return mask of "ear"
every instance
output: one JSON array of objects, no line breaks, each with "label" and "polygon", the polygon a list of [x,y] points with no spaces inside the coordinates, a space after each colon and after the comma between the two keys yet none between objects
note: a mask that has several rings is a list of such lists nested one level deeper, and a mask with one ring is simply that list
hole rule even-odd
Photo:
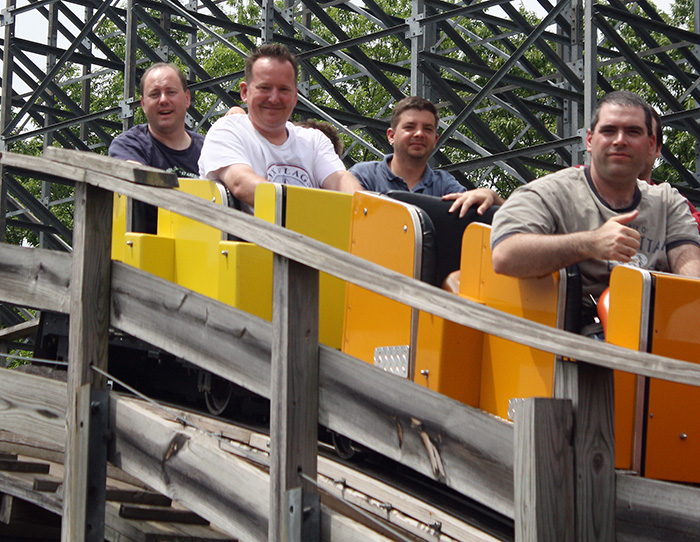
[{"label": "ear", "polygon": [[589,129],[587,132],[585,140],[586,148],[587,152],[591,152],[592,144],[591,145],[592,137],[592,131]]},{"label": "ear", "polygon": [[186,93],[187,104],[187,108],[189,108],[191,104],[191,94],[189,90],[187,90]]},{"label": "ear", "polygon": [[240,93],[241,99],[245,104],[247,101],[247,83],[244,81],[240,83]]},{"label": "ear", "polygon": [[387,130],[387,137],[388,141],[392,146],[394,142],[394,132],[393,128],[389,127]]}]

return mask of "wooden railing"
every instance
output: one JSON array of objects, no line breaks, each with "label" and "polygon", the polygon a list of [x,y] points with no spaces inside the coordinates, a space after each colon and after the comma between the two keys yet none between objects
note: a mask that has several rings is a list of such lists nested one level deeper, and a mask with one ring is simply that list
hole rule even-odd
[{"label": "wooden railing", "polygon": [[[99,491],[100,452],[122,469],[181,502],[240,540],[320,540],[319,516],[329,512],[319,505],[316,488],[298,474],[315,478],[317,422],[442,483],[515,520],[517,540],[634,540],[641,532],[650,539],[664,540],[696,537],[700,511],[700,491],[614,473],[613,369],[700,386],[700,367],[677,360],[619,348],[503,314],[396,273],[280,227],[183,193],[133,182],[141,168],[71,151],[51,149],[45,158],[3,154],[0,164],[76,183],[75,247],[72,254],[0,245],[0,300],[22,306],[71,313],[69,376],[68,385],[2,370],[0,377],[0,428],[66,445],[63,540],[90,540],[100,513],[98,499],[86,499],[88,489]],[[318,271],[324,271],[390,298],[475,329],[579,361],[560,361],[554,399],[528,399],[521,404],[514,426],[317,343]],[[110,325],[272,400],[270,476],[241,461],[231,459],[174,421],[145,415],[115,396],[102,397],[103,378],[89,368],[106,368],[107,333]],[[109,260],[111,192],[149,202],[223,230],[275,252],[273,323],[267,322],[133,268]],[[105,427],[98,421],[107,409],[111,442],[99,452]]]}]

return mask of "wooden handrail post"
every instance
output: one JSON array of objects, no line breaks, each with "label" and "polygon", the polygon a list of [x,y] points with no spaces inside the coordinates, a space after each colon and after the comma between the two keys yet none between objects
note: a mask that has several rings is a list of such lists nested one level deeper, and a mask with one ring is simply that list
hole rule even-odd
[{"label": "wooden handrail post", "polygon": [[546,541],[571,542],[575,541],[574,500],[574,455],[572,442],[573,422],[573,408],[570,400],[542,398],[523,399],[516,408],[514,442],[514,486],[515,542],[529,542]]},{"label": "wooden handrail post", "polygon": [[606,542],[615,542],[615,517],[616,513],[614,425],[614,389],[613,370],[583,362],[558,360],[555,375],[555,397],[571,399],[574,411],[574,440],[576,483],[575,490],[576,526],[576,541],[581,542],[597,541]]},{"label": "wooden handrail post", "polygon": [[318,382],[319,352],[318,331],[319,271],[275,254],[274,261],[272,370],[271,385],[271,420],[270,424],[271,446],[270,473],[271,483],[269,537],[270,542],[317,542],[320,538],[320,507],[318,491],[314,485],[301,477],[300,473],[315,480],[317,473]]},{"label": "wooden handrail post", "polygon": [[106,371],[107,363],[109,320],[112,193],[83,183],[76,183],[75,198],[75,217],[71,283],[71,302],[69,342],[68,387],[66,422],[67,427],[62,530],[62,542],[91,541],[104,541],[106,454],[105,427],[100,425],[106,423],[104,392],[106,379],[90,369],[93,365]]}]

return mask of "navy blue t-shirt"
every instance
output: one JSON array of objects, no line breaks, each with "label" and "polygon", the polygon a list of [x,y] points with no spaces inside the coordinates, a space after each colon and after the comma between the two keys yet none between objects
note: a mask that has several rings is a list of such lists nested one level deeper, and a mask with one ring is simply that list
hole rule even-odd
[{"label": "navy blue t-shirt", "polygon": [[[146,124],[140,124],[126,131],[113,140],[109,148],[109,155],[116,158],[135,161],[145,165],[159,168],[176,174],[180,177],[199,177],[198,162],[204,140],[202,135],[187,130],[192,142],[189,148],[182,150],[175,150],[165,145],[152,136]],[[150,233],[157,233],[157,208],[134,200],[132,219],[132,230],[137,232]]]}]

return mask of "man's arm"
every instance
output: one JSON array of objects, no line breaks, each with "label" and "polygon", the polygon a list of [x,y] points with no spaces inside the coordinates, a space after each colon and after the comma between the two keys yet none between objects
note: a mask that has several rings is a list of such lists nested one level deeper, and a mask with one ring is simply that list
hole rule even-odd
[{"label": "man's arm", "polygon": [[640,233],[625,225],[637,217],[639,211],[634,211],[610,219],[596,230],[564,234],[543,234],[517,233],[504,239],[493,248],[492,259],[494,270],[499,273],[522,278],[534,278],[543,276],[570,265],[589,259],[599,259],[617,261],[627,264],[635,254],[640,245]]},{"label": "man's arm", "polygon": [[215,171],[214,174],[228,187],[231,192],[238,200],[251,206],[254,205],[255,190],[258,184],[268,182],[267,179],[256,174],[251,167],[245,164],[236,164],[227,166]]},{"label": "man's arm", "polygon": [[494,205],[501,205],[506,201],[495,192],[487,188],[479,188],[463,192],[447,194],[442,197],[443,200],[454,200],[449,210],[450,213],[454,212],[459,209],[459,218],[464,217],[471,206],[478,205],[477,214],[481,215]]},{"label": "man's arm", "polygon": [[676,274],[694,277],[700,277],[700,247],[694,244],[689,243],[677,246],[669,250],[667,254],[671,271]]},{"label": "man's arm", "polygon": [[343,170],[339,170],[326,177],[322,183],[322,188],[330,190],[334,190],[351,194],[364,188],[362,186],[359,182],[350,172]]}]

